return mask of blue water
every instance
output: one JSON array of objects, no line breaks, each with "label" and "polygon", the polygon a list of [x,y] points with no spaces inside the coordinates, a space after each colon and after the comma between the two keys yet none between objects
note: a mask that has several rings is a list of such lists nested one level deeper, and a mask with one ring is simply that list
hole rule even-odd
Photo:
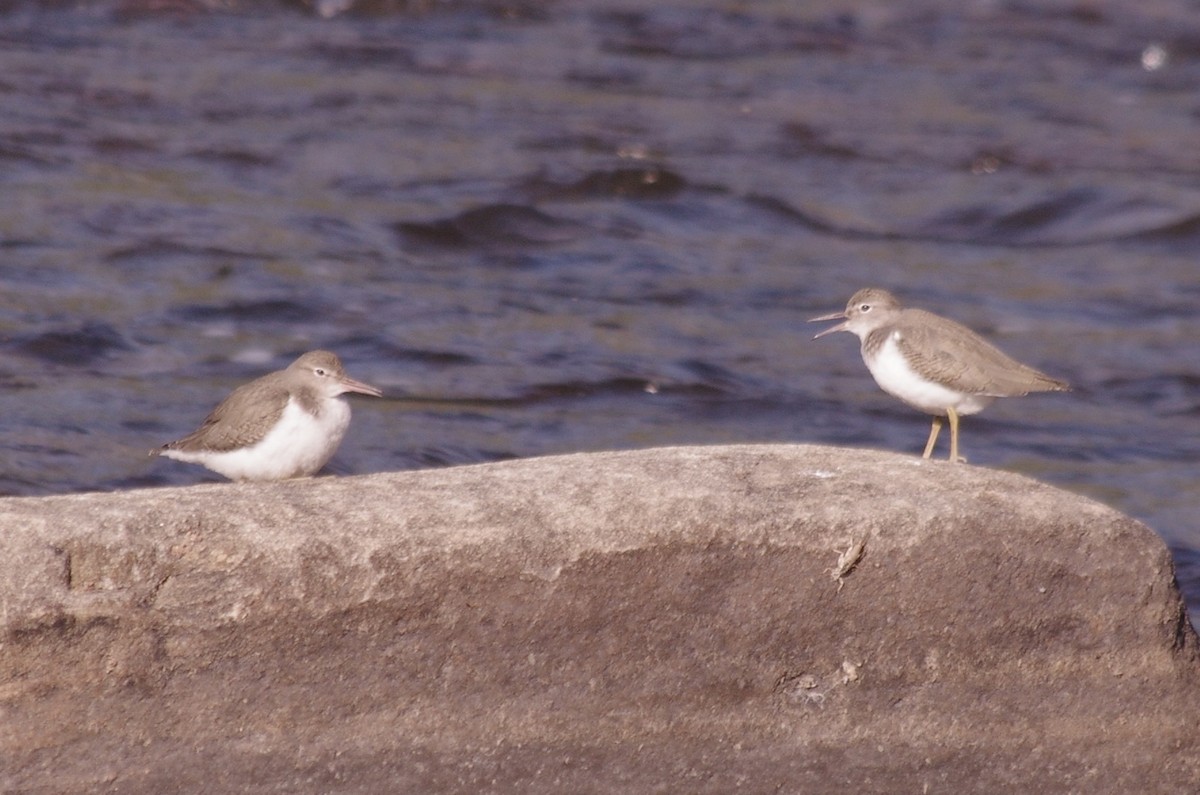
[{"label": "blue water", "polygon": [[264,5],[220,13],[182,2],[175,5],[99,4],[71,10],[16,4],[0,15],[0,181],[4,211],[0,216],[0,493],[33,495],[217,480],[205,470],[145,456],[148,449],[189,432],[230,389],[317,346],[338,351],[353,376],[384,388],[385,400],[354,399],[355,419],[331,471],[359,473],[661,444],[772,441],[820,442],[920,453],[928,421],[876,389],[849,334],[812,341],[805,318],[839,309],[858,287],[877,284],[971,326],[1018,358],[1073,383],[1075,392],[1001,402],[963,424],[963,449],[973,464],[1015,470],[1090,496],[1146,521],[1172,545],[1191,604],[1200,606],[1200,391],[1198,118],[1200,20],[1187,2],[1110,5],[906,3],[839,11],[783,3],[639,5],[603,2],[349,6]]}]

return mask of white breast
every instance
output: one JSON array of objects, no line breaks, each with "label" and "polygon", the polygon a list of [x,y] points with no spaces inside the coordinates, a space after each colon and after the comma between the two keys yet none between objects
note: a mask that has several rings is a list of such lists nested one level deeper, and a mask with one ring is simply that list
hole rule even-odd
[{"label": "white breast", "polygon": [[180,460],[201,464],[233,480],[274,480],[314,475],[329,461],[344,437],[351,415],[349,404],[341,399],[325,399],[319,416],[311,415],[291,399],[285,407],[279,422],[265,437],[253,446],[233,451],[217,452],[166,450],[163,455]]},{"label": "white breast", "polygon": [[864,359],[873,377],[881,389],[911,406],[926,413],[945,416],[947,408],[952,408],[961,415],[974,414],[994,401],[992,397],[963,393],[922,378],[908,364],[897,344],[901,332],[893,330],[873,360]]}]

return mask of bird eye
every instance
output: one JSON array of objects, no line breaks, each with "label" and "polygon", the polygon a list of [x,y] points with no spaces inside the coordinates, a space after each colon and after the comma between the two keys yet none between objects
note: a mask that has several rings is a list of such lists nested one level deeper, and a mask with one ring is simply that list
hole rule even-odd
[{"label": "bird eye", "polygon": [[327,371],[323,368],[318,367],[314,369],[314,373],[318,376],[323,376],[327,375]]},{"label": "bird eye", "polygon": [[860,304],[859,310],[864,313],[870,311],[873,305],[866,303]]}]

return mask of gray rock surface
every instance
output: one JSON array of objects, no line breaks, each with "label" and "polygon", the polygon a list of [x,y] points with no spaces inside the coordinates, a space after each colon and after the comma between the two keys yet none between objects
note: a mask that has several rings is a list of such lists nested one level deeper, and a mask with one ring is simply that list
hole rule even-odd
[{"label": "gray rock surface", "polygon": [[[1011,474],[881,453],[796,446],[736,446],[568,456],[421,472],[0,501],[0,790],[25,793],[275,793],[1200,792],[1200,662],[1164,544],[1145,526],[1096,503]],[[835,580],[839,553],[865,541],[858,564]]]}]

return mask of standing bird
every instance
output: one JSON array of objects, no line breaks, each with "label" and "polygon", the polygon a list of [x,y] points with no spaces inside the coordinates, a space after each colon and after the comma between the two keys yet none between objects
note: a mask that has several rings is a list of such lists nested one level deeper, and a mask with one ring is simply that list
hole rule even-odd
[{"label": "standing bird", "polygon": [[351,392],[380,397],[381,390],[348,377],[339,358],[331,352],[319,350],[303,354],[285,369],[268,374],[236,389],[208,415],[199,429],[150,453],[202,465],[233,480],[263,481],[312,476],[325,465],[337,449],[347,429],[352,411],[341,395]]},{"label": "standing bird", "polygon": [[945,416],[949,418],[951,433],[950,462],[960,461],[958,449],[958,416],[977,413],[998,398],[1020,396],[1043,391],[1069,391],[1070,385],[1016,361],[960,323],[920,309],[904,307],[890,292],[876,288],[865,288],[852,295],[844,311],[810,319],[809,323],[841,319],[845,321],[815,335],[814,339],[839,331],[848,331],[860,338],[862,358],[881,389],[918,410],[933,415],[932,428],[922,457],[930,458]]}]

